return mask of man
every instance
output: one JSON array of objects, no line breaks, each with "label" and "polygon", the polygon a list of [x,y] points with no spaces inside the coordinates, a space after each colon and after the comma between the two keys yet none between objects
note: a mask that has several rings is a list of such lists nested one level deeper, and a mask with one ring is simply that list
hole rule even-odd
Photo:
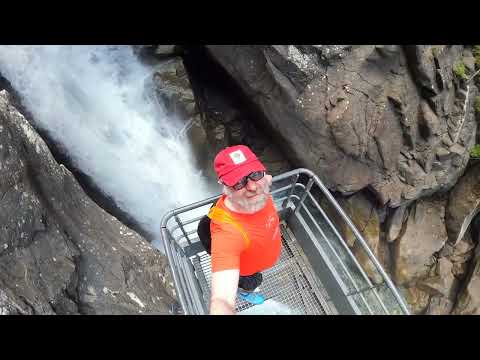
[{"label": "man", "polygon": [[237,145],[225,149],[219,152],[214,161],[214,167],[219,179],[219,183],[223,184],[223,194],[209,213],[211,238],[211,254],[212,268],[210,314],[235,314],[235,303],[238,289],[241,297],[247,301],[256,304],[264,302],[263,296],[259,293],[254,291],[262,281],[262,276],[260,272],[271,267],[277,262],[281,248],[281,238],[279,226],[279,219],[269,189],[272,182],[272,176],[267,174],[265,166],[261,163],[251,149],[243,145]]}]

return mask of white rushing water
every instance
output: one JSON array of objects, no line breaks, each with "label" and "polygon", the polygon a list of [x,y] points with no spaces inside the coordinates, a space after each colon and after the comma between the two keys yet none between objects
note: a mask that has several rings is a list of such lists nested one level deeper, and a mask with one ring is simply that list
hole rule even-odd
[{"label": "white rushing water", "polygon": [[150,68],[141,64],[129,46],[10,46],[0,45],[0,71],[20,94],[23,103],[33,115],[37,126],[47,130],[52,137],[63,146],[77,167],[93,178],[103,192],[114,199],[118,206],[131,215],[148,230],[158,236],[161,217],[167,210],[210,196],[200,171],[193,166],[192,151],[186,139],[180,140],[177,135],[183,124],[168,118],[153,94],[153,88],[148,86],[151,76]]}]

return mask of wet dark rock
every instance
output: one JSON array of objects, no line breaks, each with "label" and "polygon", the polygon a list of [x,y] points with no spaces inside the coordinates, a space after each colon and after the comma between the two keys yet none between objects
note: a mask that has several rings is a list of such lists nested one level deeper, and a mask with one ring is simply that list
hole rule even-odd
[{"label": "wet dark rock", "polygon": [[[208,52],[226,71],[248,99],[267,120],[272,134],[279,137],[282,147],[294,166],[304,166],[316,171],[331,189],[347,194],[369,187],[381,203],[393,208],[439,191],[447,191],[454,185],[465,169],[469,157],[466,151],[451,155],[443,148],[446,136],[450,139],[449,147],[457,145],[470,149],[475,140],[476,126],[472,103],[477,91],[473,85],[468,88],[452,72],[454,64],[462,59],[463,46],[396,46],[256,45],[207,45]],[[405,162],[402,153],[410,153],[413,160]]]},{"label": "wet dark rock", "polygon": [[193,47],[188,49],[184,58],[185,65],[188,71],[202,120],[202,124],[207,136],[209,147],[210,167],[217,152],[225,147],[240,144],[245,144],[251,147],[265,165],[271,174],[275,175],[292,169],[291,165],[284,154],[283,147],[269,130],[264,128],[265,120],[256,107],[251,105],[248,100],[236,84],[232,83],[227,73],[216,64],[212,60],[202,47]]},{"label": "wet dark rock", "polygon": [[472,221],[480,210],[480,164],[477,164],[469,169],[450,193],[446,214],[446,219],[447,229],[449,236],[449,240],[454,244],[461,240],[466,233]]},{"label": "wet dark rock", "polygon": [[62,165],[57,163],[43,140],[11,103],[8,93],[2,90],[0,97],[0,313],[17,314],[133,314],[146,313],[169,314],[177,305],[176,296],[166,258],[143,238],[97,206],[84,192],[70,172]]}]

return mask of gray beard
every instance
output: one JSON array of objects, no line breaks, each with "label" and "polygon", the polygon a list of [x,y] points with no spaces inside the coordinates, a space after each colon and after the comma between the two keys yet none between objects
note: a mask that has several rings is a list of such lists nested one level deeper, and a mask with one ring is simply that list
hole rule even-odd
[{"label": "gray beard", "polygon": [[230,203],[234,206],[236,211],[243,213],[254,213],[259,211],[263,209],[265,206],[268,199],[268,195],[266,194],[261,194],[264,196],[259,197],[259,198],[255,203],[251,203],[246,200],[247,199],[237,200],[232,200],[228,193],[227,196]]},{"label": "gray beard", "polygon": [[247,200],[242,200],[235,204],[235,205],[240,207],[243,212],[252,213],[257,212],[264,208],[266,204],[267,200],[267,196],[263,193],[259,200],[252,204],[252,203],[247,202]]}]

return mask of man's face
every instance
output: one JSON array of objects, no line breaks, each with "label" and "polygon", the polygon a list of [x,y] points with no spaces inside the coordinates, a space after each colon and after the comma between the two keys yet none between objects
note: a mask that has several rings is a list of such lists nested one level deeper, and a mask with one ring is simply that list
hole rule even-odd
[{"label": "man's face", "polygon": [[272,176],[267,174],[262,179],[255,181],[249,179],[245,187],[237,191],[230,187],[224,185],[224,192],[232,204],[244,211],[249,212],[255,212],[261,210],[265,206],[268,196],[270,190],[270,186],[272,182]]}]

